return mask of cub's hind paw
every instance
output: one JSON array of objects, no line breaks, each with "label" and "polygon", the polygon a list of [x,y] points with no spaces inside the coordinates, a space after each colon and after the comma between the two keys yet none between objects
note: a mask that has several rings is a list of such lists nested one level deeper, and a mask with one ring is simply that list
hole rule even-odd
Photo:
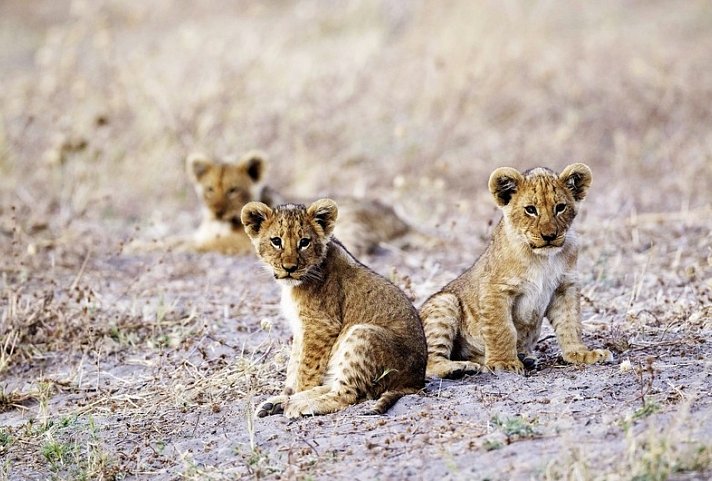
[{"label": "cub's hind paw", "polygon": [[271,415],[275,415],[284,413],[284,406],[287,402],[288,397],[284,395],[280,395],[278,396],[274,396],[268,399],[264,402],[257,408],[256,413],[257,417],[265,417]]},{"label": "cub's hind paw", "polygon": [[518,353],[518,358],[523,363],[524,369],[528,371],[535,370],[539,367],[539,360],[535,357],[531,355],[528,355],[524,353]]},{"label": "cub's hind paw", "polygon": [[563,358],[567,363],[582,364],[592,364],[602,362],[611,362],[613,358],[612,354],[609,350],[601,349],[590,350],[586,349],[578,349],[576,350],[568,351],[563,353]]},{"label": "cub's hind paw", "polygon": [[284,412],[285,416],[290,419],[295,419],[304,416],[312,416],[318,414],[315,409],[313,400],[306,397],[293,397],[288,402]]},{"label": "cub's hind paw", "polygon": [[287,418],[294,419],[303,416],[312,416],[330,413],[341,409],[350,403],[345,401],[338,395],[331,391],[330,386],[325,386],[321,385],[304,391],[301,391],[289,397],[284,408],[284,413]]},{"label": "cub's hind paw", "polygon": [[448,360],[429,364],[427,367],[426,377],[436,377],[444,379],[458,379],[466,375],[473,375],[482,372],[482,366],[478,363],[467,361],[452,361]]},{"label": "cub's hind paw", "polygon": [[518,359],[512,359],[514,360],[498,361],[487,361],[485,364],[488,369],[492,372],[513,372],[519,374],[524,374],[524,364]]}]

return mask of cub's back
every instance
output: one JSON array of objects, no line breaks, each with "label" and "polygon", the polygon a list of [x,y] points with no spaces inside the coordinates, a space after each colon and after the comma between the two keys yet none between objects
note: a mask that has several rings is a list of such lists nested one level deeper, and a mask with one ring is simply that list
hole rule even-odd
[{"label": "cub's back", "polygon": [[339,274],[330,287],[335,291],[333,295],[342,296],[342,311],[344,327],[356,324],[368,323],[384,327],[403,337],[412,338],[414,343],[425,345],[425,338],[420,320],[415,308],[403,291],[386,279],[358,261],[337,241],[331,241],[329,257],[333,255],[335,271]]}]

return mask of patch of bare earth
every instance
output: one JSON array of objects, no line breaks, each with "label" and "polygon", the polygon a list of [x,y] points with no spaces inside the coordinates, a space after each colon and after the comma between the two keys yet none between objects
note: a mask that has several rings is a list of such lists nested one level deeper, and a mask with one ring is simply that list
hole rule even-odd
[{"label": "patch of bare earth", "polygon": [[[698,2],[318,2],[107,2],[4,2],[0,3],[0,340],[0,479],[277,479],[706,480],[712,476],[712,134],[712,9]],[[271,153],[273,185],[298,196],[330,192],[377,197],[394,203],[408,220],[445,240],[440,246],[415,245],[405,252],[391,247],[364,261],[405,289],[417,305],[473,262],[485,246],[497,213],[486,189],[487,175],[497,166],[562,168],[574,160],[590,164],[595,181],[577,222],[581,248],[579,264],[586,343],[614,351],[615,363],[584,367],[565,365],[548,327],[537,346],[542,366],[526,376],[483,374],[456,381],[431,380],[422,394],[405,397],[384,417],[365,416],[366,404],[333,415],[289,421],[282,417],[254,419],[254,405],[282,388],[290,335],[279,311],[278,289],[254,258],[162,252],[130,253],[126,242],[191,231],[199,212],[182,168],[184,155],[196,147],[223,155],[255,147]]]}]

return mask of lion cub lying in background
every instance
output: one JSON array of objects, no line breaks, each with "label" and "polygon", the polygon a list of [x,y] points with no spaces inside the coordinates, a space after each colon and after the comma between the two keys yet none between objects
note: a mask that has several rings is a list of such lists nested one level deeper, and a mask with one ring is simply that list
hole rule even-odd
[{"label": "lion cub lying in background", "polygon": [[282,309],[291,326],[293,338],[284,394],[270,398],[258,408],[258,417],[284,412],[290,418],[334,412],[365,399],[378,399],[371,412],[383,414],[403,395],[416,392],[423,387],[427,355],[427,348],[422,325],[415,309],[401,290],[359,262],[335,239],[331,238],[337,218],[337,205],[330,199],[320,199],[308,206],[288,204],[272,208],[261,202],[249,202],[241,211],[241,221],[261,260],[271,269],[276,280],[282,287]]},{"label": "lion cub lying in background", "polygon": [[504,216],[495,228],[491,243],[472,267],[427,300],[420,309],[428,344],[427,376],[454,377],[479,371],[483,365],[492,370],[523,372],[526,363],[528,367],[534,367],[533,348],[540,335],[543,318],[547,317],[552,325],[566,362],[589,364],[612,359],[608,350],[590,350],[582,343],[579,292],[575,272],[578,250],[575,236],[571,227],[579,204],[585,197],[591,182],[591,172],[587,165],[577,163],[567,166],[560,175],[544,168],[537,168],[521,173],[511,168],[499,168],[492,173],[489,180],[489,189]]},{"label": "lion cub lying in background", "polygon": [[[284,203],[282,196],[264,184],[267,161],[262,152],[250,151],[235,162],[216,162],[199,153],[190,154],[186,161],[186,167],[197,194],[202,203],[202,222],[194,236],[194,249],[200,251],[215,251],[227,254],[243,254],[249,252],[251,247],[240,220],[240,212],[244,205],[251,201],[259,201],[271,206]],[[393,240],[408,233],[412,230],[391,208],[373,200],[344,197],[339,199],[341,215],[335,230],[336,236],[350,249],[359,254],[371,253],[381,242]]]}]

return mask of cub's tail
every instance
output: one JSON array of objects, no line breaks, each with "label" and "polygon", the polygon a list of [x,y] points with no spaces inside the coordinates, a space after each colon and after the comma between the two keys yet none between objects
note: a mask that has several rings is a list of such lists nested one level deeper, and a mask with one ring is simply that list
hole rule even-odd
[{"label": "cub's tail", "polygon": [[368,413],[370,415],[381,415],[386,413],[399,399],[405,395],[414,394],[418,393],[420,389],[412,388],[403,388],[395,390],[389,390],[382,393],[382,394],[376,402],[374,406]]}]

